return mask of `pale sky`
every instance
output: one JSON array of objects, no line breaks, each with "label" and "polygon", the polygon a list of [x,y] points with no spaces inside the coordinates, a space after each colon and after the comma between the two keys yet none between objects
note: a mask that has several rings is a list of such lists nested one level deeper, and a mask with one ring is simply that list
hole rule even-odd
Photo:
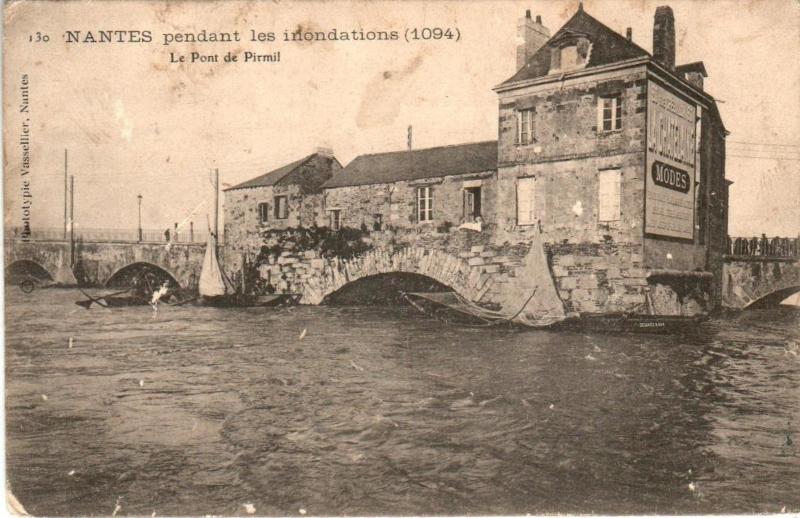
[{"label": "pale sky", "polygon": [[[414,125],[414,148],[497,139],[497,97],[492,88],[515,73],[516,22],[530,8],[554,33],[577,9],[577,1],[411,2],[214,2],[33,2],[6,6],[4,82],[6,225],[19,225],[20,103],[19,83],[23,72],[30,77],[33,225],[38,228],[63,226],[63,154],[69,148],[70,172],[76,176],[76,227],[136,228],[137,194],[143,195],[143,227],[161,229],[183,219],[203,201],[194,224],[203,225],[212,200],[210,169],[218,167],[222,183],[232,185],[305,156],[320,146],[331,147],[344,165],[359,154],[404,149],[407,125]],[[654,8],[667,2],[676,13],[677,63],[704,60],[707,71],[706,90],[719,99],[722,117],[729,131],[727,177],[732,180],[730,230],[731,235],[800,235],[800,5],[794,0],[737,1],[588,1],[584,10],[619,33],[632,26],[634,42],[651,51]],[[314,30],[399,30],[400,42],[359,41],[298,44],[280,41],[284,30],[300,26]],[[281,63],[169,64],[169,53],[186,54],[191,51],[223,55],[228,51],[281,52]],[[64,44],[64,30],[150,30],[154,40],[148,44]],[[202,31],[240,31],[245,42],[162,46],[161,33]],[[402,40],[406,27],[458,27],[461,40],[407,43]],[[250,43],[249,30],[278,33],[275,43]],[[37,31],[50,37],[48,44],[28,41]]]}]

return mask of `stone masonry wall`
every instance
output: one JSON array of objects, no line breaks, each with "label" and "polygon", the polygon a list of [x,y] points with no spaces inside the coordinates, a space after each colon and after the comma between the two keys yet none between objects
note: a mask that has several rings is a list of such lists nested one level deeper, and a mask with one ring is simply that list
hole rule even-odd
[{"label": "stone masonry wall", "polygon": [[[375,214],[381,214],[383,225],[395,228],[416,228],[426,232],[434,232],[436,228],[446,224],[456,227],[464,222],[463,208],[464,182],[480,180],[482,193],[482,218],[487,223],[494,222],[496,215],[495,201],[497,185],[496,176],[492,171],[483,174],[453,176],[410,182],[406,181],[384,184],[343,187],[325,190],[325,210],[341,209],[341,225],[357,228],[364,224],[371,229],[375,220]],[[417,222],[417,187],[431,187],[433,195],[433,221]]]}]

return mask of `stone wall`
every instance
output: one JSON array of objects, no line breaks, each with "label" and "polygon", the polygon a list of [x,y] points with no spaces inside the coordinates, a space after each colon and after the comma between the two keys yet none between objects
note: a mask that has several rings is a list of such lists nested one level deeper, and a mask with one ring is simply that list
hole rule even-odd
[{"label": "stone wall", "polygon": [[[225,241],[236,249],[248,249],[247,243],[253,241],[258,242],[261,231],[272,229],[282,229],[326,224],[322,194],[303,194],[300,185],[288,185],[286,186],[274,186],[232,190],[226,191],[224,216],[225,226]],[[275,196],[287,196],[288,217],[280,220],[274,217]],[[260,203],[269,203],[269,219],[265,222],[261,222],[258,207]]]},{"label": "stone wall", "polygon": [[[437,227],[448,226],[457,227],[464,222],[464,182],[481,181],[482,217],[485,223],[492,223],[496,217],[496,199],[497,179],[494,171],[478,174],[453,176],[415,181],[403,181],[390,184],[381,184],[343,187],[325,190],[325,208],[328,212],[335,209],[341,210],[341,221],[343,226],[358,228],[363,224],[372,230],[376,219],[376,214],[380,214],[384,226],[395,228],[415,228],[425,232],[435,232]],[[419,187],[431,187],[433,195],[433,221],[418,222],[416,193]]]}]

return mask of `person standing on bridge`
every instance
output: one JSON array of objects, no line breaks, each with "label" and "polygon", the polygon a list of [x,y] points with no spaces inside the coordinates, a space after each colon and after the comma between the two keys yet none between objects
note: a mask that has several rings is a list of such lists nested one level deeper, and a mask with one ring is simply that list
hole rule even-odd
[{"label": "person standing on bridge", "polygon": [[168,242],[170,241],[170,230],[168,227],[164,232],[165,241]]}]

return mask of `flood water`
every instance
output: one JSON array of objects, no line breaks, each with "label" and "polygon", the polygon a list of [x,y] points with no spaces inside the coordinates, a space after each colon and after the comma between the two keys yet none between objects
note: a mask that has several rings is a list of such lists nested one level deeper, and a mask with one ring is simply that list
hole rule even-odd
[{"label": "flood water", "polygon": [[10,287],[6,291],[7,470],[11,489],[30,514],[41,515],[178,515],[281,515],[605,513],[718,513],[800,511],[800,311],[788,307],[748,312],[707,323],[697,339],[453,328],[398,307],[303,307],[280,309],[163,308],[156,314],[148,307],[88,311],[73,305],[80,295],[74,290],[37,290],[29,295]]}]

